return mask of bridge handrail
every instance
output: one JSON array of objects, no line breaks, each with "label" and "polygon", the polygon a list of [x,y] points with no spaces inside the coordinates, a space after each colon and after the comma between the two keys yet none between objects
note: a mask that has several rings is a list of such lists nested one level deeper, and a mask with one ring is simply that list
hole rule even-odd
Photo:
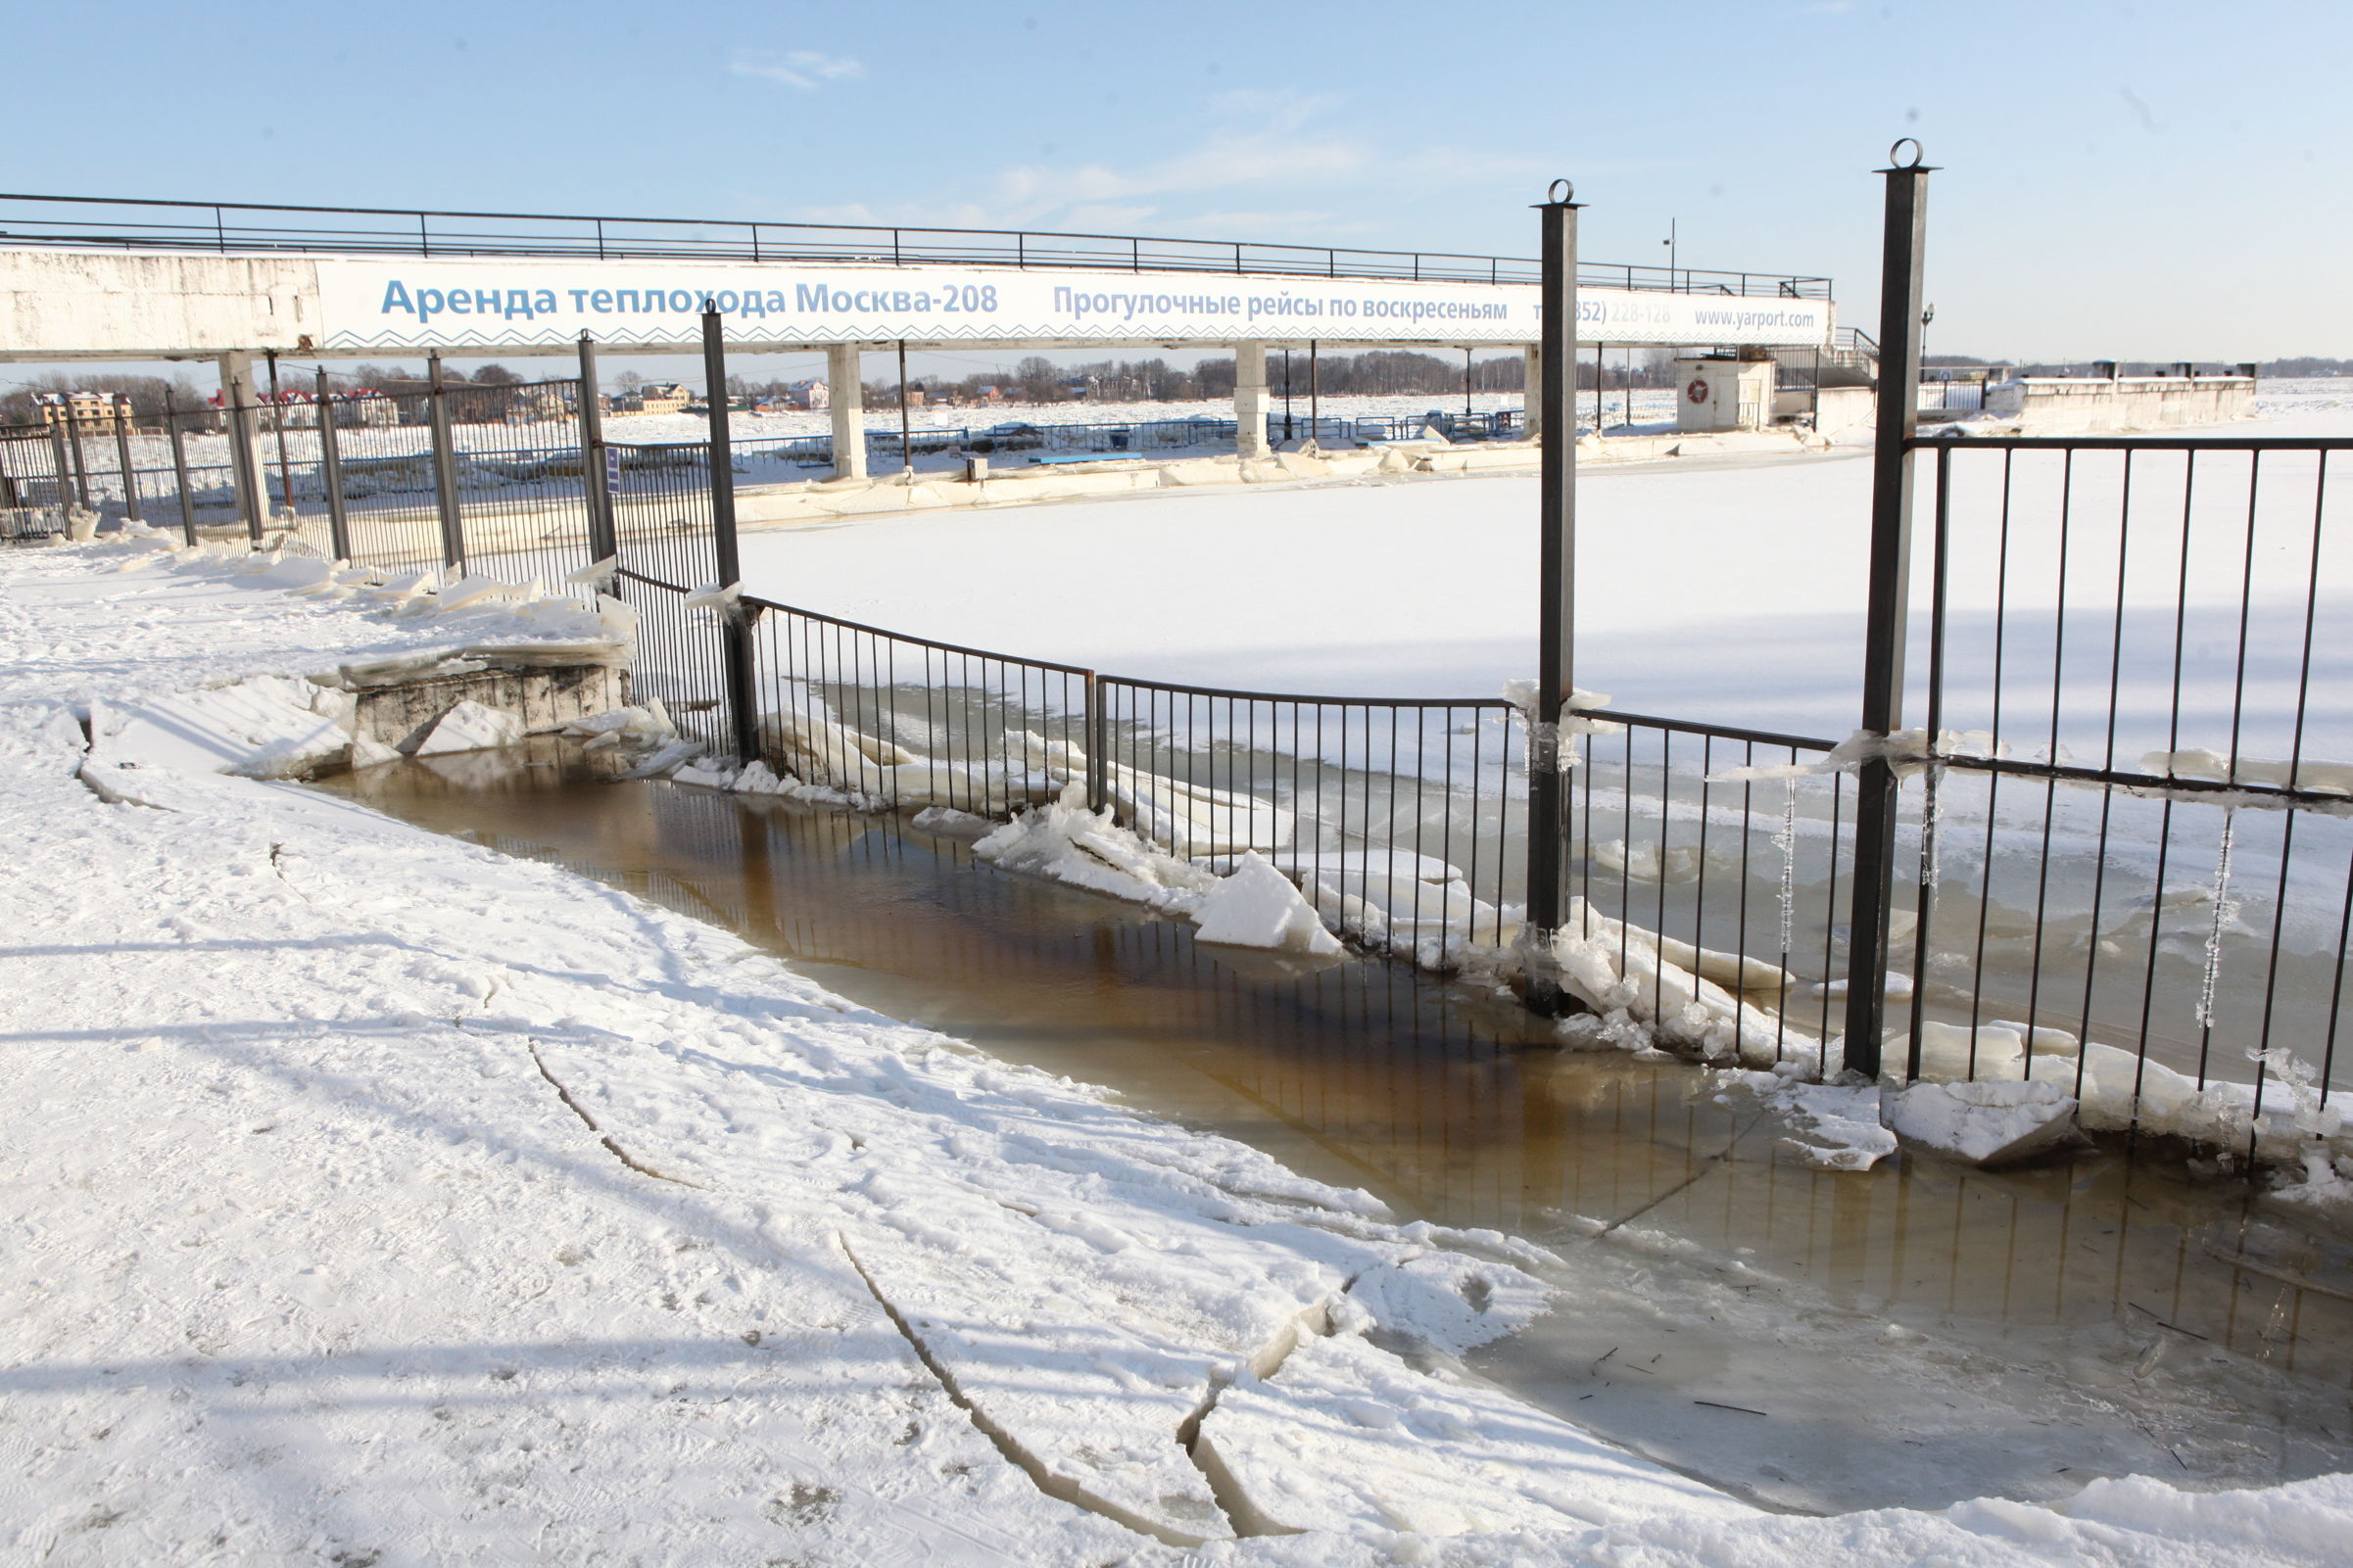
[{"label": "bridge handrail", "polygon": [[[0,193],[0,244],[216,252],[751,261],[904,264],[918,262],[1123,271],[1165,270],[1488,283],[1535,283],[1540,269],[1535,260],[1458,253],[1427,253],[1080,232],[394,209]],[[1829,277],[1589,262],[1580,267],[1580,284],[1653,292],[1829,299]],[[239,214],[315,214],[335,218],[396,218],[401,226],[279,225],[227,221]],[[78,208],[167,210],[172,216],[116,215],[94,220],[10,210],[9,204],[48,204]],[[496,232],[433,227],[435,221],[587,226],[582,232]],[[678,235],[657,232],[683,229],[718,232]],[[651,234],[614,233],[631,227],[657,230]]]}]

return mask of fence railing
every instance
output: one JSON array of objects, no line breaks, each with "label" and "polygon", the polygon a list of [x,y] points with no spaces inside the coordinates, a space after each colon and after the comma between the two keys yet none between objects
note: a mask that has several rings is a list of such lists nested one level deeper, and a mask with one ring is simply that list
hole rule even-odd
[{"label": "fence railing", "polygon": [[[304,547],[372,566],[479,563],[483,570],[532,569],[556,578],[585,565],[591,485],[600,484],[623,506],[672,493],[658,475],[701,464],[699,442],[607,442],[601,474],[584,477],[577,380],[501,386],[453,383],[440,392],[283,394],[241,409],[206,404],[140,421],[120,414],[0,429],[0,529],[24,538],[65,532],[70,510],[90,510],[105,528],[131,517],[157,527],[290,534]],[[917,428],[907,434],[876,426],[862,433],[871,467],[950,466],[968,455],[1017,460],[1231,451],[1238,430],[1233,419],[1186,418]],[[1320,416],[1272,409],[1267,416],[1267,439],[1343,445],[1416,439],[1431,428],[1453,442],[1519,438],[1525,430],[1521,410],[1433,410],[1410,416]],[[748,484],[792,483],[836,462],[831,434],[742,438],[734,444],[735,470]],[[235,447],[241,439],[253,453],[254,505],[239,493]],[[445,534],[443,479],[463,528]],[[447,418],[436,426],[436,396]]]},{"label": "fence railing", "polygon": [[[1037,269],[1166,270],[1532,284],[1539,268],[1533,260],[1451,253],[1404,252],[1142,236],[957,228],[337,208],[0,193],[0,238],[10,245],[63,245],[113,249],[446,257],[549,257],[880,264],[946,263]],[[1830,278],[1796,274],[1595,264],[1586,280],[1594,286],[1732,296],[1829,299]]]},{"label": "fence railing", "polygon": [[2338,586],[2353,581],[2346,500],[2329,489],[2353,440],[2118,438],[1930,440],[1916,444],[1930,463],[1927,659],[1918,688],[1933,747],[1911,825],[1915,932],[1895,948],[1910,974],[1905,1068],[1959,1076],[2053,1079],[2075,1094],[2199,1094],[2220,1080],[2253,1085],[2253,1108],[2305,1096],[2322,1108],[2340,1085],[2337,1046],[2353,910],[2353,607]]}]

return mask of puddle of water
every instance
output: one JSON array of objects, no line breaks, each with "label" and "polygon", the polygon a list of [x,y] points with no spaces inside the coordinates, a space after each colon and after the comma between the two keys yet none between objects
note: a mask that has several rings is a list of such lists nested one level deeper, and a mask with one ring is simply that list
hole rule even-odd
[{"label": "puddle of water", "polygon": [[2100,1474],[2150,1473],[2200,1486],[2259,1484],[2353,1467],[2353,1249],[2230,1182],[2196,1183],[2180,1166],[2089,1151],[1996,1174],[1908,1158],[1860,1174],[1813,1169],[1753,1110],[1719,1103],[1690,1066],[1543,1047],[1510,999],[1353,957],[1319,968],[1193,943],[1189,925],[980,865],[961,841],[915,831],[904,821],[599,777],[605,769],[550,740],[511,751],[393,764],[329,785],[418,825],[563,865],[741,932],[849,999],[972,1041],[995,1055],[1112,1087],[1139,1108],[1251,1142],[1308,1176],[1374,1191],[1403,1217],[1504,1230],[1549,1245],[1567,1259],[1554,1312],[1474,1359],[1472,1368],[1569,1419],[1769,1505],[1807,1509],[1941,1504],[1976,1495],[2060,1497]]}]

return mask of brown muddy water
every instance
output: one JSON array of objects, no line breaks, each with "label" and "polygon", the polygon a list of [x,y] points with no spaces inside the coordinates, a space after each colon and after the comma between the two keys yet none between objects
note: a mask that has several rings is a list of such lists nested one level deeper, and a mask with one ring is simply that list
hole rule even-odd
[{"label": "brown muddy water", "polygon": [[1194,943],[1189,925],[979,864],[964,841],[868,816],[656,783],[611,783],[575,750],[544,739],[508,751],[390,764],[323,785],[420,826],[571,870],[737,931],[850,1000],[967,1040],[993,1055],[1111,1087],[1134,1108],[1257,1145],[1303,1174],[1375,1193],[1402,1217],[1522,1235],[1561,1255],[1554,1310],[1524,1331],[1470,1357],[1469,1369],[1576,1423],[1768,1506],[1808,1511],[1943,1504],[1978,1495],[2055,1499],[2101,1476],[2143,1472],[2198,1489],[2264,1484],[2353,1468],[2353,1243],[2238,1181],[2207,1177],[2178,1160],[2085,1147],[2020,1169],[1988,1173],[1906,1154],[1860,1173],[1811,1167],[1773,1122],[1685,1063],[1554,1049],[1509,998],[1354,956],[1318,966]]}]

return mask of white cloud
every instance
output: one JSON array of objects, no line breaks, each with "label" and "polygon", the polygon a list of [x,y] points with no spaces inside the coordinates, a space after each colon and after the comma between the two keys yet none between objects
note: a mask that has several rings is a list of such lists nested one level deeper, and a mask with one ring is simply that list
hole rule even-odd
[{"label": "white cloud", "polygon": [[738,51],[729,65],[730,73],[775,81],[799,90],[814,90],[825,82],[862,77],[866,70],[860,62],[844,57],[833,57],[815,51],[797,50],[783,54]]},{"label": "white cloud", "polygon": [[1361,216],[1363,206],[1340,192],[1384,187],[1394,199],[1436,181],[1454,188],[1525,185],[1535,201],[1550,169],[1519,151],[1430,143],[1400,148],[1387,130],[1362,129],[1342,123],[1336,96],[1229,90],[1206,102],[1193,141],[1165,155],[1129,164],[1022,162],[969,181],[957,196],[923,202],[803,208],[790,214],[805,221],[920,226],[1158,233],[1245,232],[1255,239],[1333,242],[1379,232],[1383,225]]}]

